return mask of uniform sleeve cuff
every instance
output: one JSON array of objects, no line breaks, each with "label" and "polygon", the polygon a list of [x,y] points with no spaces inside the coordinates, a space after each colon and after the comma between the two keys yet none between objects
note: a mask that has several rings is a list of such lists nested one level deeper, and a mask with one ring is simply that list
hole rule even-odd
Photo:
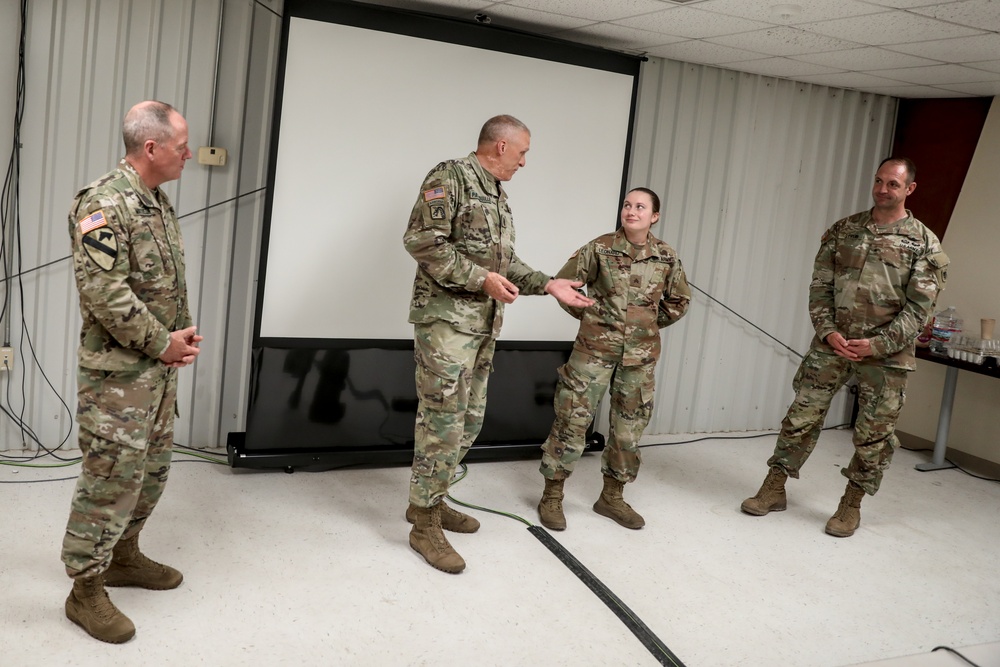
[{"label": "uniform sleeve cuff", "polygon": [[159,359],[166,351],[169,347],[170,343],[170,334],[164,327],[157,335],[154,340],[144,351],[148,356],[154,359]]},{"label": "uniform sleeve cuff", "polygon": [[476,266],[473,270],[472,274],[466,286],[467,291],[476,292],[481,291],[484,283],[489,273],[487,270],[482,267]]}]

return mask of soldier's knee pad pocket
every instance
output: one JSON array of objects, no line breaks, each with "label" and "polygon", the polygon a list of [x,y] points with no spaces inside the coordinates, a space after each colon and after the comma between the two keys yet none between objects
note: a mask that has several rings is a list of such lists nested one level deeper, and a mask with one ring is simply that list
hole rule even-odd
[{"label": "soldier's knee pad pocket", "polygon": [[143,456],[143,451],[128,444],[97,438],[93,438],[82,461],[82,468],[91,477],[104,480],[116,479],[131,479]]},{"label": "soldier's knee pad pocket", "polygon": [[444,412],[454,412],[458,410],[457,381],[440,375],[431,369],[424,367],[421,371],[419,392],[425,404],[432,409]]},{"label": "soldier's knee pad pocket", "polygon": [[570,390],[578,394],[584,394],[594,381],[594,379],[576,368],[567,364],[562,366],[558,370],[558,376],[560,381]]}]

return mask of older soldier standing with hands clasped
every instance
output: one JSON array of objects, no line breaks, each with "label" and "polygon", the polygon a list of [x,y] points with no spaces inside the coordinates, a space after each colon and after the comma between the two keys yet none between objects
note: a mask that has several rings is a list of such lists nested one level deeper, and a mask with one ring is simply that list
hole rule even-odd
[{"label": "older soldier standing with hands clasped", "polygon": [[814,449],[833,396],[853,374],[858,380],[859,413],[853,436],[855,452],[848,466],[840,471],[849,480],[837,510],[825,525],[828,535],[850,537],[860,524],[860,504],[865,494],[874,495],[899,443],[894,430],[903,402],[908,373],[915,369],[915,340],[931,316],[938,294],[944,287],[949,259],[942,250],[938,238],[905,208],[905,199],[916,189],[915,166],[906,158],[886,158],[876,172],[872,192],[874,207],[836,222],[822,237],[809,290],[809,311],[816,335],[792,382],[796,395],[783,421],[775,450],[767,462],[770,470],[758,493],[741,504],[742,512],[758,516],[786,509],[785,482],[789,476],[798,478],[800,468]]},{"label": "older soldier standing with hands clasped", "polygon": [[170,468],[178,368],[194,363],[200,341],[189,312],[180,229],[175,212],[159,185],[179,178],[190,153],[186,120],[174,108],[162,102],[148,101],[136,105],[126,114],[122,128],[126,155],[111,172],[79,191],[69,211],[69,229],[83,324],[79,352],[77,421],[83,459],[62,547],[62,559],[74,585],[65,605],[66,616],[96,639],[122,644],[136,634],[134,624],[111,603],[104,586],[134,586],[156,590],[176,588],[182,581],[181,572],[149,559],[139,551],[138,536],[162,493]]},{"label": "older soldier standing with hands clasped", "polygon": [[476,150],[467,157],[440,163],[426,176],[404,235],[404,246],[417,262],[409,319],[415,328],[416,386],[419,404],[415,427],[415,446],[406,519],[414,524],[409,537],[410,544],[432,567],[454,574],[465,569],[465,560],[450,546],[441,529],[470,534],[479,529],[479,521],[444,504],[455,469],[476,439],[482,427],[486,403],[487,383],[505,304],[512,303],[519,294],[537,295],[549,293],[568,306],[585,307],[594,302],[575,290],[583,283],[550,277],[527,266],[514,252],[514,230],[511,210],[501,183],[509,180],[524,163],[530,144],[530,131],[515,117],[503,115],[489,119],[481,130]]}]

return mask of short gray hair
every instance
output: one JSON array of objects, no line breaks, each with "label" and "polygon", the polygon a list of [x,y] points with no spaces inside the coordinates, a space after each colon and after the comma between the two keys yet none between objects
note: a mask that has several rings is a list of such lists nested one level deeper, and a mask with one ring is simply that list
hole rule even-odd
[{"label": "short gray hair", "polygon": [[151,140],[161,143],[171,138],[175,132],[171,119],[172,114],[178,113],[176,109],[168,104],[156,100],[137,104],[125,116],[122,128],[123,139],[127,155],[132,155],[141,152],[146,141]]},{"label": "short gray hair", "polygon": [[526,125],[515,117],[508,115],[498,115],[486,121],[482,128],[479,136],[478,143],[480,145],[493,143],[501,139],[509,137],[512,133],[522,131],[531,134]]}]

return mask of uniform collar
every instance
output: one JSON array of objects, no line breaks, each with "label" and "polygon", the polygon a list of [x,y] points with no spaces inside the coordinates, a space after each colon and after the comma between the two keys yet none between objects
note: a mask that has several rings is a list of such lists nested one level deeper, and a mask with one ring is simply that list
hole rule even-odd
[{"label": "uniform collar", "polygon": [[631,257],[634,260],[644,260],[652,257],[659,258],[660,254],[654,238],[650,232],[647,232],[647,237],[645,245],[640,248],[636,248],[627,238],[623,228],[619,228],[616,232],[612,245],[613,249]]},{"label": "uniform collar", "polygon": [[502,186],[500,181],[483,167],[474,151],[469,154],[469,159],[475,173],[479,181],[480,188],[485,192],[504,200],[507,196]]},{"label": "uniform collar", "polygon": [[122,157],[117,168],[124,173],[133,190],[145,207],[159,210],[169,208],[170,204],[165,194],[159,187],[151,189],[147,186],[132,165],[128,163],[126,159]]},{"label": "uniform collar", "polygon": [[914,217],[910,209],[904,209],[906,216],[887,225],[881,225],[875,222],[872,214],[874,209],[872,208],[865,213],[867,218],[864,222],[864,226],[877,235],[888,234],[900,234],[913,227]]}]

